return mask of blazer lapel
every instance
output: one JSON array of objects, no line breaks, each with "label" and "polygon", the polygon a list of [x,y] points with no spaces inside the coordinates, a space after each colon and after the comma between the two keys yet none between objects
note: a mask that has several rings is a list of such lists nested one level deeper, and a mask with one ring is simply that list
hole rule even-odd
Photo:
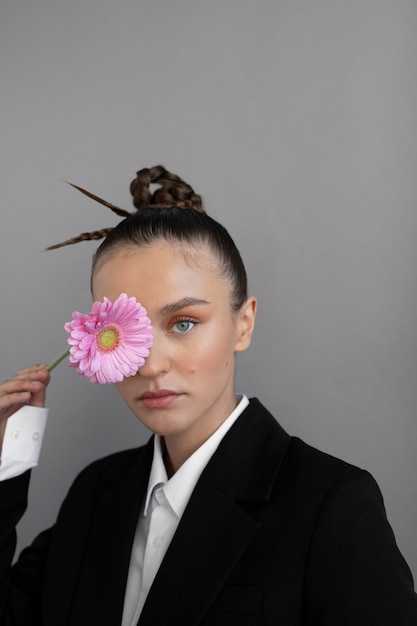
[{"label": "blazer lapel", "polygon": [[242,506],[249,501],[261,501],[268,498],[290,439],[276,421],[257,400],[253,400],[224,438],[199,480],[152,586],[142,612],[138,626],[161,626],[168,623],[194,626],[200,623],[219,591],[225,583],[233,568],[258,529],[258,524]]},{"label": "blazer lapel", "polygon": [[79,578],[71,615],[71,623],[80,626],[95,624],[117,624],[121,622],[124,600],[125,589],[132,545],[143,496],[146,491],[153,450],[152,439],[136,459],[133,465],[123,461],[113,467],[102,475],[101,493],[98,498],[90,535],[83,562],[82,572]]}]

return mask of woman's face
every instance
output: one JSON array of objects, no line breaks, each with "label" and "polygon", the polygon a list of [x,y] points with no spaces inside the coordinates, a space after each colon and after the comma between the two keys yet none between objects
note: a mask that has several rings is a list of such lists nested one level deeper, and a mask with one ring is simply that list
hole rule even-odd
[{"label": "woman's face", "polygon": [[116,385],[126,404],[141,422],[151,430],[165,437],[166,444],[174,441],[190,454],[210,436],[236,406],[234,387],[234,372],[235,352],[245,350],[249,345],[254,323],[256,300],[250,297],[238,313],[232,312],[230,304],[230,283],[219,275],[211,252],[206,249],[182,248],[161,240],[145,248],[128,247],[115,252],[96,269],[93,278],[93,298],[101,301],[105,296],[113,301],[122,293],[135,297],[146,309],[152,323],[154,340],[149,356],[136,375],[125,379]]}]

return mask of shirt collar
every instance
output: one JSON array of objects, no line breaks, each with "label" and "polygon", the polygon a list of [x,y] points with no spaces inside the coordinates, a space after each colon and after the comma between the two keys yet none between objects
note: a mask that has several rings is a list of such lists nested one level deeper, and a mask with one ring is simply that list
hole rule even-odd
[{"label": "shirt collar", "polygon": [[249,401],[246,395],[241,395],[238,404],[232,412],[218,428],[183,464],[169,480],[166,471],[163,459],[162,441],[160,435],[155,435],[154,442],[154,452],[144,509],[144,516],[148,513],[150,500],[154,489],[157,485],[162,483],[165,497],[178,518],[181,518],[196,484],[201,474],[223,438],[233,424],[248,405]]}]

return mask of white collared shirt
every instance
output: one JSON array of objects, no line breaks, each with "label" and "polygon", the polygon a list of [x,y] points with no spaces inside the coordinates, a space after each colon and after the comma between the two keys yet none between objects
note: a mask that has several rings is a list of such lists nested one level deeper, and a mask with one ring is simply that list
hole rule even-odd
[{"label": "white collared shirt", "polygon": [[139,518],[132,551],[126,588],[122,626],[136,626],[150,588],[176,530],[193,491],[202,472],[227,432],[249,403],[248,398],[243,394],[238,405],[230,415],[211,436],[211,437],[192,454],[169,480],[165,468],[160,436],[156,435],[154,441],[154,453],[145,502]]}]

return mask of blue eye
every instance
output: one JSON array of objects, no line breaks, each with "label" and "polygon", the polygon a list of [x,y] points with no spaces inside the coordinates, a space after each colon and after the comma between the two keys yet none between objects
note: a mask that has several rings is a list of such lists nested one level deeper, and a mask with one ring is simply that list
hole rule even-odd
[{"label": "blue eye", "polygon": [[185,333],[189,331],[194,327],[195,323],[190,320],[178,320],[173,326],[173,331],[179,333]]}]

